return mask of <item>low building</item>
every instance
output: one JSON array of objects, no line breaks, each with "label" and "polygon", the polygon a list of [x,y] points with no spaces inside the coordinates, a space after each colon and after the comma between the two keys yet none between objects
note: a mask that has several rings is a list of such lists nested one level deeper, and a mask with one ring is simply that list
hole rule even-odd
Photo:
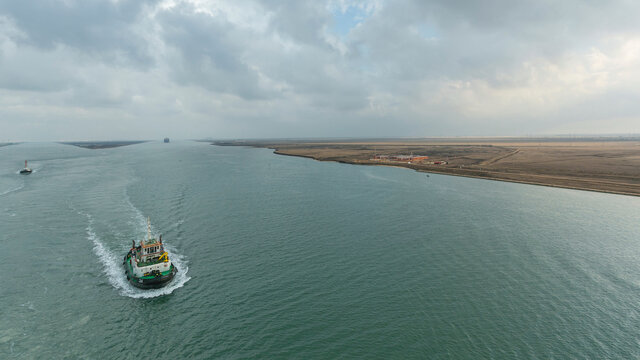
[{"label": "low building", "polygon": [[390,161],[407,162],[409,163],[414,162],[421,162],[429,159],[429,157],[425,155],[376,155],[370,160],[379,161]]}]

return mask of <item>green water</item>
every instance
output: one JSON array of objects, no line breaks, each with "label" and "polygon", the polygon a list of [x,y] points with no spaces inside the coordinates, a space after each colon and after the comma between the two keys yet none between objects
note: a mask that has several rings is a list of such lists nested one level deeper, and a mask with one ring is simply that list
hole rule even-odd
[{"label": "green water", "polygon": [[[628,359],[640,357],[640,198],[435,175],[429,176],[405,169],[355,166],[273,155],[270,150],[213,146],[198,142],[145,143],[106,150],[89,150],[58,144],[24,144],[0,148],[0,359],[241,359],[250,358],[341,359],[470,359],[557,358]],[[146,234],[145,218],[150,217],[154,233],[160,233],[179,272],[173,283],[160,290],[138,290],[127,284],[121,261],[133,239],[138,240]],[[35,172],[27,176],[16,174],[26,158]]]}]

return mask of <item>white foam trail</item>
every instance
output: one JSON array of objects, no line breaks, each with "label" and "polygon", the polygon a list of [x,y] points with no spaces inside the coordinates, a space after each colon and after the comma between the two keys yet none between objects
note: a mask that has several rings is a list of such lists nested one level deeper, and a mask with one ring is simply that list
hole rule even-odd
[{"label": "white foam trail", "polygon": [[19,186],[5,191],[0,193],[0,196],[3,196],[12,192],[13,192],[17,191],[25,187],[24,183]]},{"label": "white foam trail", "polygon": [[124,255],[116,254],[106,248],[98,236],[94,231],[92,226],[94,221],[90,214],[78,212],[87,217],[89,223],[86,229],[87,233],[87,238],[93,242],[94,246],[94,250],[104,267],[104,272],[112,286],[120,291],[121,295],[133,298],[151,298],[170,294],[175,290],[182,287],[191,278],[187,276],[188,268],[188,263],[184,257],[176,252],[173,247],[165,244],[166,249],[173,264],[178,270],[178,272],[170,284],[162,288],[158,289],[143,290],[134,287],[127,281],[124,268],[122,262]]},{"label": "white foam trail", "polygon": [[383,181],[388,182],[397,183],[401,183],[401,182],[397,180],[384,177],[376,175],[373,174],[368,171],[363,171],[364,175],[367,177],[371,179]]},{"label": "white foam trail", "polygon": [[[125,189],[125,197],[126,201],[130,207],[133,211],[138,224],[137,224],[140,229],[142,229],[141,233],[146,235],[147,227],[147,220],[140,210],[133,205],[128,194]],[[154,232],[153,227],[151,224],[151,231]]]},{"label": "white foam trail", "polygon": [[166,229],[166,231],[170,231],[176,229],[184,223],[184,220],[178,220],[178,221]]},{"label": "white foam trail", "polygon": [[87,236],[88,239],[94,243],[94,251],[103,265],[103,271],[107,276],[110,283],[116,288],[123,291],[127,285],[124,273],[124,268],[120,264],[118,257],[108,250],[101,241],[97,234],[94,231],[92,226],[94,221],[90,214],[80,212],[80,214],[87,216],[88,224],[86,228]]}]

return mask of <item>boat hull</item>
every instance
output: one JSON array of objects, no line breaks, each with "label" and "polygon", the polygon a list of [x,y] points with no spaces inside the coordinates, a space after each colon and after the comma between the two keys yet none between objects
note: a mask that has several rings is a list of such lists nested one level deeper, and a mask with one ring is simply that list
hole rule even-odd
[{"label": "boat hull", "polygon": [[131,262],[130,254],[127,254],[124,259],[123,263],[127,277],[127,279],[132,285],[141,289],[156,289],[161,288],[165,286],[172,281],[178,271],[178,269],[171,263],[170,273],[164,275],[160,274],[150,278],[148,277],[140,278],[135,276],[131,268]]},{"label": "boat hull", "polygon": [[24,169],[20,171],[20,174],[27,175],[32,173],[32,170],[28,169],[28,170],[26,169]]}]

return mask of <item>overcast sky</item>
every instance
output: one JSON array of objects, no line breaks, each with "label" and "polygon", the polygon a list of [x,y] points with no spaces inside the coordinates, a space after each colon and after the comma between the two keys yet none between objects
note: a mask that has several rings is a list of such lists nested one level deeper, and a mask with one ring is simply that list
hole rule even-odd
[{"label": "overcast sky", "polygon": [[594,1],[556,0],[513,1],[421,0],[324,1],[226,0],[109,1],[71,0],[0,0],[0,140],[82,140],[180,138],[485,136],[614,133],[640,133],[640,2],[627,0]]}]

